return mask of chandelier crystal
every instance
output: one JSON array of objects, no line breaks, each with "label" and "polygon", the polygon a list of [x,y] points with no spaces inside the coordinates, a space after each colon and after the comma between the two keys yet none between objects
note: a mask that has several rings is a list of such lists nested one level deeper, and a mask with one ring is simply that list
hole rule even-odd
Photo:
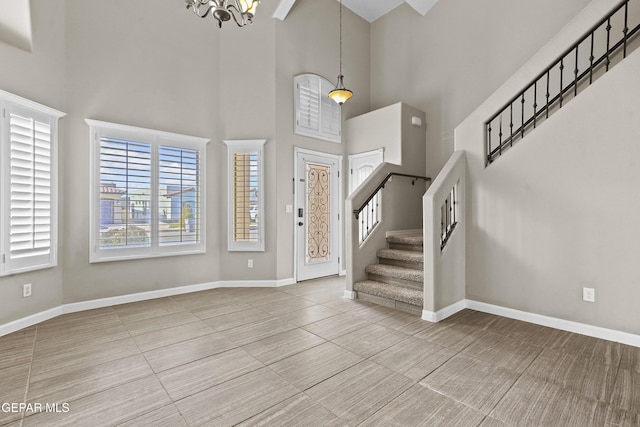
[{"label": "chandelier crystal", "polygon": [[209,15],[213,16],[217,21],[220,29],[223,23],[233,19],[238,26],[242,27],[248,24],[253,24],[252,19],[255,14],[256,9],[260,0],[185,0],[187,9],[192,9],[195,15],[201,18],[205,18]]}]

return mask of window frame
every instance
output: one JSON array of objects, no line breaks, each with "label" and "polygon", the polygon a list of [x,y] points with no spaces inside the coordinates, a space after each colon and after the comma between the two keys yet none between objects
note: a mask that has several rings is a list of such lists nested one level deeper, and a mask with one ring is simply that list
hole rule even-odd
[{"label": "window frame", "polygon": [[[308,73],[295,76],[293,80],[294,100],[294,133],[300,135],[335,143],[342,143],[342,123],[341,106],[328,97],[329,92],[335,88],[333,84],[325,78],[319,75]],[[302,124],[302,118],[300,84],[306,82],[313,87],[313,90],[317,89],[318,117],[318,128],[314,129]],[[334,127],[337,129],[334,133],[329,130]]]},{"label": "window frame", "polygon": [[[253,140],[223,140],[227,147],[227,173],[228,179],[227,183],[228,191],[228,219],[227,248],[229,252],[238,251],[246,251],[261,252],[265,251],[265,218],[266,220],[264,197],[265,192],[264,171],[264,147],[266,143],[266,139],[257,139]],[[256,152],[258,157],[257,161],[258,167],[258,188],[257,192],[258,206],[257,222],[258,224],[258,241],[237,241],[234,239],[235,201],[235,190],[233,173],[234,167],[234,162],[233,155],[236,153],[248,153],[251,152]]]},{"label": "window frame", "polygon": [[[90,244],[90,263],[94,263],[206,253],[206,147],[210,139],[132,126],[89,119],[84,120],[90,129],[90,219],[89,224]],[[115,248],[100,248],[100,166],[101,154],[100,145],[102,137],[122,139],[133,142],[150,144],[150,246]],[[160,182],[159,171],[160,166],[159,151],[160,146],[199,150],[200,173],[198,178],[199,182],[200,218],[200,234],[198,242],[161,245],[159,241],[159,186]]]},{"label": "window frame", "polygon": [[[57,266],[58,240],[58,184],[59,180],[58,171],[59,119],[67,114],[62,112],[16,95],[0,90],[0,236],[0,277],[28,272]],[[49,153],[51,157],[49,178],[50,186],[50,241],[48,254],[26,255],[13,260],[10,255],[10,235],[11,219],[10,215],[11,203],[11,154],[10,119],[13,112],[49,125],[50,135],[50,143]]]}]

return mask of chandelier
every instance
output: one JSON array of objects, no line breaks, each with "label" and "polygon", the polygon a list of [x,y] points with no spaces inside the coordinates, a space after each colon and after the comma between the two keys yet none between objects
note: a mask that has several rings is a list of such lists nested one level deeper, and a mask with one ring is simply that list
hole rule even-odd
[{"label": "chandelier", "polygon": [[337,103],[341,105],[352,97],[353,93],[349,89],[345,88],[343,80],[344,77],[342,73],[342,0],[340,0],[339,30],[340,31],[339,48],[340,46],[339,57],[340,65],[338,78],[337,83],[335,89],[329,92],[328,96]]},{"label": "chandelier", "polygon": [[233,18],[237,25],[242,27],[248,24],[253,24],[252,19],[255,14],[255,12],[260,0],[185,0],[187,4],[186,8],[193,10],[194,14],[199,17],[204,18],[211,14],[218,22],[218,27],[221,28],[223,23]]}]

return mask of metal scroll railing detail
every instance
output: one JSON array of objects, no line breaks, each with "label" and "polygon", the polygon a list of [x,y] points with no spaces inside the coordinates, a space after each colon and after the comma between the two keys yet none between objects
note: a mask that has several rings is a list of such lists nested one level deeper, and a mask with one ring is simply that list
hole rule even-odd
[{"label": "metal scroll railing detail", "polygon": [[356,220],[358,220],[359,227],[358,240],[361,245],[380,222],[381,218],[381,193],[388,181],[394,176],[402,177],[411,179],[411,184],[414,186],[417,180],[431,181],[431,178],[427,177],[392,172],[388,174],[358,209],[353,210]]},{"label": "metal scroll railing detail", "polygon": [[517,141],[524,138],[525,134],[535,128],[551,114],[559,109],[597,78],[608,71],[620,57],[625,58],[628,52],[629,41],[640,31],[640,0],[625,0],[620,3],[525,87],[488,120],[485,123],[487,165],[492,163]]}]

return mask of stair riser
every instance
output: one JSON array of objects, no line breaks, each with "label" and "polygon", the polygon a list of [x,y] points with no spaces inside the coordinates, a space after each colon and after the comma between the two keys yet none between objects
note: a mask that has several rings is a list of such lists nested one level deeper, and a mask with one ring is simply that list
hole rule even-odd
[{"label": "stair riser", "polygon": [[413,269],[421,271],[424,269],[424,262],[419,262],[403,261],[391,259],[383,258],[379,258],[379,263],[381,264],[397,266],[407,268]]},{"label": "stair riser", "polygon": [[391,308],[408,313],[418,315],[422,315],[422,307],[409,304],[400,301],[396,301],[388,299],[373,295],[371,295],[361,292],[357,292],[357,299],[364,301],[373,303],[382,306]]},{"label": "stair riser", "polygon": [[389,249],[405,250],[410,251],[418,252],[422,253],[423,251],[423,246],[421,245],[412,245],[399,243],[395,243],[389,242],[388,245]]},{"label": "stair riser", "polygon": [[389,284],[393,284],[410,287],[415,289],[422,290],[424,285],[423,286],[423,282],[419,282],[407,280],[386,276],[370,273],[368,273],[369,280],[376,281]]}]

